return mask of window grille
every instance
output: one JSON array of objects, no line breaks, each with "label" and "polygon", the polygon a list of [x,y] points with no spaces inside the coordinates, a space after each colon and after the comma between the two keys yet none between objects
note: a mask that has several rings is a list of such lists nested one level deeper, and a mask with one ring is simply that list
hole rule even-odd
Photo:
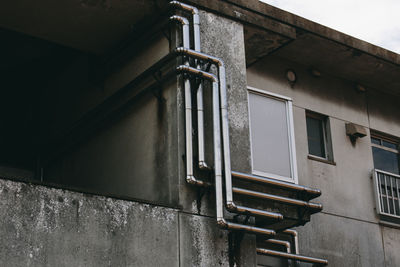
[{"label": "window grille", "polygon": [[374,170],[374,181],[376,197],[376,202],[377,210],[378,214],[394,218],[400,219],[400,175],[394,174],[387,172],[379,170]]}]

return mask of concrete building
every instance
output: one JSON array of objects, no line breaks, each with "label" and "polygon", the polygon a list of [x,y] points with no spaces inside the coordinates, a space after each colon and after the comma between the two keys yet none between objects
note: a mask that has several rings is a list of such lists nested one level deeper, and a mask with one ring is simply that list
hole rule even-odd
[{"label": "concrete building", "polygon": [[4,3],[0,11],[1,60],[0,203],[0,266],[311,266],[315,265],[344,266],[400,266],[400,187],[399,164],[400,122],[400,55],[312,22],[255,0],[181,1],[103,1],[93,0],[41,2],[22,0]]}]

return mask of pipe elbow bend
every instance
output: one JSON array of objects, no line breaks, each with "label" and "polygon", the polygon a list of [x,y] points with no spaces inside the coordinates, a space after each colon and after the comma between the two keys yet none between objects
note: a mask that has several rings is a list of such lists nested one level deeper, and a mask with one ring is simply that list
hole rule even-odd
[{"label": "pipe elbow bend", "polygon": [[211,169],[207,164],[205,161],[200,161],[199,164],[199,168],[203,170],[211,170]]},{"label": "pipe elbow bend", "polygon": [[199,12],[197,8],[193,6],[188,5],[178,1],[173,0],[175,1],[171,1],[168,3],[172,6],[175,6],[180,8],[184,10],[186,10],[190,12],[194,15],[198,15]]},{"label": "pipe elbow bend", "polygon": [[228,201],[226,205],[228,210],[232,211],[236,211],[237,209],[237,207],[233,201]]},{"label": "pipe elbow bend", "polygon": [[169,18],[172,21],[177,21],[181,23],[183,25],[189,25],[189,23],[188,19],[185,18],[177,15],[174,15]]},{"label": "pipe elbow bend", "polygon": [[194,176],[192,175],[188,175],[186,178],[187,183],[195,185],[199,184],[198,183],[198,182]]},{"label": "pipe elbow bend", "polygon": [[217,225],[222,228],[226,229],[228,226],[228,225],[225,219],[224,218],[220,218],[218,219],[217,220]]}]

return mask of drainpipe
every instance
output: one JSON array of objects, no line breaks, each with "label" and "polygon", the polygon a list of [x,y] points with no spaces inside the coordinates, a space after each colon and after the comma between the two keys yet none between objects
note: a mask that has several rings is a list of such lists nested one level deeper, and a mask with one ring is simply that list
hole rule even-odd
[{"label": "drainpipe", "polygon": [[298,232],[294,230],[290,229],[287,229],[282,232],[289,235],[291,235],[294,241],[294,249],[293,253],[295,254],[299,254],[299,250],[298,237]]},{"label": "drainpipe", "polygon": [[181,73],[185,73],[195,75],[207,79],[212,82],[212,90],[213,112],[213,130],[214,164],[215,185],[216,197],[216,212],[217,222],[224,221],[223,204],[222,175],[222,160],[221,147],[220,124],[220,116],[219,95],[219,91],[218,80],[216,76],[210,73],[185,65],[177,66],[177,71]]},{"label": "drainpipe", "polygon": [[[203,86],[201,82],[197,91],[197,110],[198,132],[198,147],[199,169],[205,169],[209,170],[211,168],[207,164],[205,160],[205,149],[204,126],[204,115],[203,92]],[[171,5],[186,11],[190,12],[192,15],[192,19],[194,34],[194,50],[201,53],[200,30],[200,25],[199,12],[196,7],[185,4],[178,1],[171,1],[170,4]],[[202,69],[199,61],[198,60],[196,65],[197,69]]]},{"label": "drainpipe", "polygon": [[[210,184],[206,182],[196,179],[194,175],[193,166],[193,151],[192,128],[192,119],[191,86],[190,81],[188,77],[184,77],[185,105],[185,119],[186,151],[186,181],[190,184],[201,186],[209,186]],[[170,20],[178,21],[182,24],[183,38],[183,48],[190,48],[190,43],[189,22],[186,18],[179,16],[175,15],[170,17]],[[184,63],[186,67],[189,67],[189,61],[187,57]]]},{"label": "drainpipe", "polygon": [[218,67],[218,71],[220,87],[221,108],[222,122],[223,147],[224,155],[225,180],[226,194],[226,199],[227,207],[234,209],[235,206],[233,202],[232,184],[231,171],[230,150],[229,137],[229,130],[227,102],[226,81],[226,74],[224,62],[219,58],[212,56],[196,51],[182,47],[176,49],[176,52],[184,54],[203,60],[208,61],[214,64]]}]

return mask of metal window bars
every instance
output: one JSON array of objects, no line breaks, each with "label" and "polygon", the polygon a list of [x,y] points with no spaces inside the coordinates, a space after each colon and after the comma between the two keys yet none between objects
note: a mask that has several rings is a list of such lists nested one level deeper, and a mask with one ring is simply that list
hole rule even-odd
[{"label": "metal window bars", "polygon": [[378,214],[383,216],[386,218],[392,218],[396,219],[400,221],[400,175],[395,174],[376,169],[375,169],[373,173],[374,190],[375,194],[376,204],[376,209]]}]

